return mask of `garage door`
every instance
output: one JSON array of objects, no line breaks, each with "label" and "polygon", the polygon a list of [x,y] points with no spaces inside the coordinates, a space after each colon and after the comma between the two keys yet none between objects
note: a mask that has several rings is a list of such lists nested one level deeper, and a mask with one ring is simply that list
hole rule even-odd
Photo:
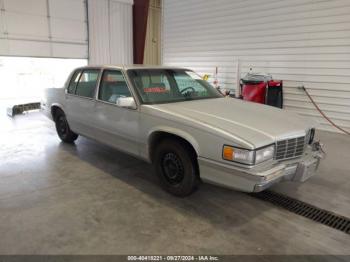
[{"label": "garage door", "polygon": [[60,58],[87,58],[88,53],[86,11],[85,0],[0,0],[0,55],[7,56],[55,57]]},{"label": "garage door", "polygon": [[163,54],[163,64],[191,67],[201,73],[214,74],[215,66],[219,66],[219,76],[220,86],[236,89],[236,72],[235,61],[240,60],[242,74],[248,72],[251,66],[255,72],[271,73],[275,78],[284,80],[285,86],[285,109],[291,110],[318,121],[323,129],[335,131],[315,109],[303,92],[296,87],[303,85],[309,89],[311,94],[324,112],[335,122],[343,128],[350,128],[350,0],[334,0],[330,1],[318,0],[252,0],[248,1],[236,0],[219,0],[215,1],[207,0],[183,0],[174,1],[169,0],[164,1]]}]

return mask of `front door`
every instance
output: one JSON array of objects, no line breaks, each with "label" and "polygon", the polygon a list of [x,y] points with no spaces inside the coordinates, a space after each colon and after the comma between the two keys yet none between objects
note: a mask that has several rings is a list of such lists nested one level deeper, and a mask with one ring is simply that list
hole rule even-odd
[{"label": "front door", "polygon": [[123,108],[116,105],[118,98],[123,97],[131,97],[132,95],[121,71],[112,69],[105,69],[102,75],[96,102],[95,123],[97,128],[98,140],[117,148],[122,151],[135,155],[139,155],[139,112],[134,109]]}]

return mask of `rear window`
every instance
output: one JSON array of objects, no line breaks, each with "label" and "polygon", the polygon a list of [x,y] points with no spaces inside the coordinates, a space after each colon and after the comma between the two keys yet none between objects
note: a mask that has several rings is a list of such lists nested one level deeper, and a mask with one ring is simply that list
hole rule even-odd
[{"label": "rear window", "polygon": [[71,78],[67,91],[70,94],[75,94],[75,89],[80,77],[81,71],[82,70],[79,70],[75,71]]},{"label": "rear window", "polygon": [[79,78],[79,81],[76,87],[76,89],[75,94],[79,96],[91,98],[95,97],[94,96],[96,87],[99,74],[100,70],[98,69],[88,69],[83,71]]}]

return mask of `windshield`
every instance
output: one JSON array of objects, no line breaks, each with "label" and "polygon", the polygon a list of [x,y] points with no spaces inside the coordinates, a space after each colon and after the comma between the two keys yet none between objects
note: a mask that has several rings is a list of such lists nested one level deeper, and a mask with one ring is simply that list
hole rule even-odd
[{"label": "windshield", "polygon": [[223,97],[220,93],[206,81],[202,80],[201,77],[192,71],[180,69],[132,69],[127,71],[128,75],[140,98],[144,104],[155,104],[177,102],[192,100],[216,98]]}]

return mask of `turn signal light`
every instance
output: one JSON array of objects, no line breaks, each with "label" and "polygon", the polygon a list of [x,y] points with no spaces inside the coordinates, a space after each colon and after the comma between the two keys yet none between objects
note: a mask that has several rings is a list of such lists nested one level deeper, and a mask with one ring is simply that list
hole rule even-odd
[{"label": "turn signal light", "polygon": [[235,150],[234,152],[233,147],[228,146],[224,146],[223,157],[224,159],[229,160],[233,160],[235,154]]},{"label": "turn signal light", "polygon": [[223,158],[226,160],[230,160],[231,162],[234,158],[234,151],[233,147],[228,146],[224,146],[223,151]]}]

